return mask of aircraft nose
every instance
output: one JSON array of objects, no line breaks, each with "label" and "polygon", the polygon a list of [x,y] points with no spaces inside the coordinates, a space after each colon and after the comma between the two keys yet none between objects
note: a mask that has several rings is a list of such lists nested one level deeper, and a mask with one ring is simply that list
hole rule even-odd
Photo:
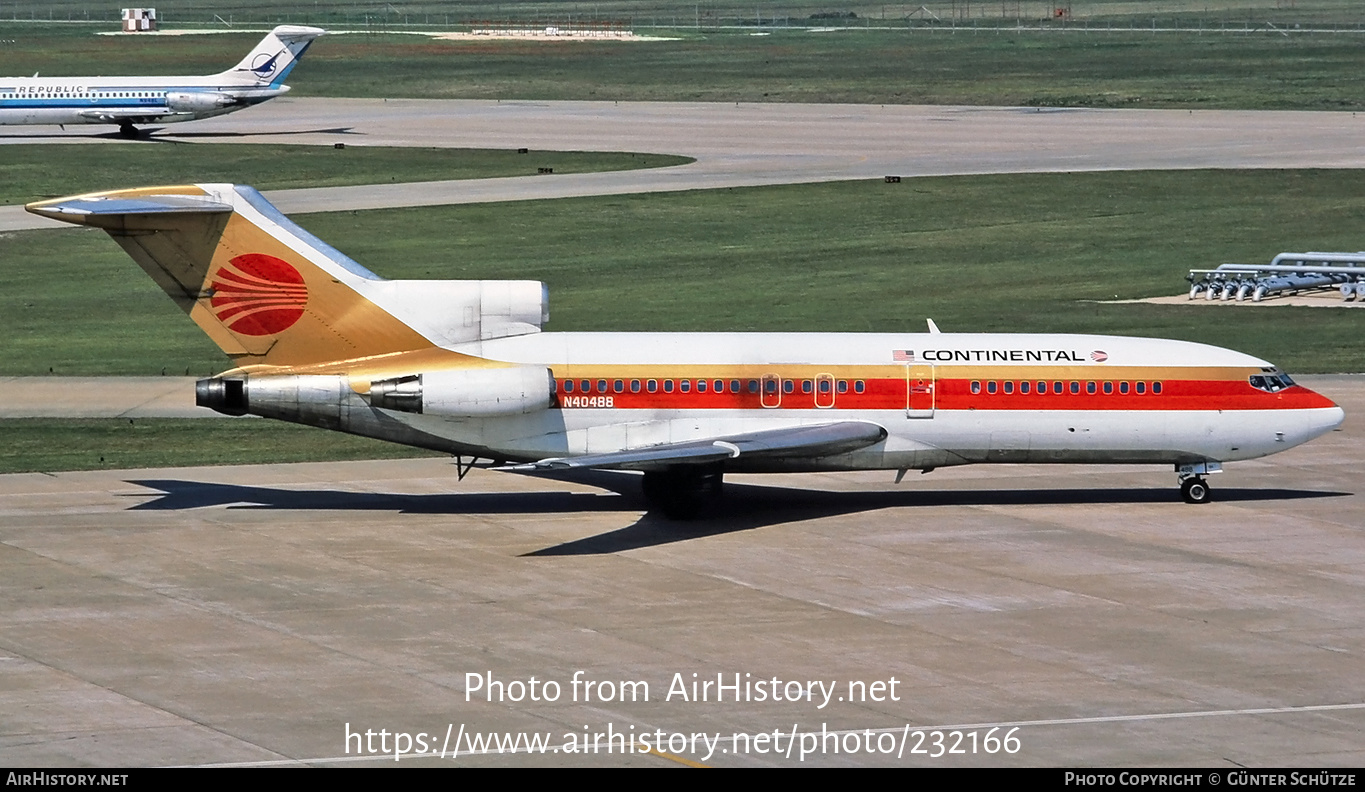
[{"label": "aircraft nose", "polygon": [[1325,411],[1323,428],[1319,434],[1336,429],[1344,422],[1345,412],[1340,406],[1335,406]]},{"label": "aircraft nose", "polygon": [[1310,440],[1338,428],[1344,422],[1345,412],[1341,407],[1325,397],[1321,397],[1324,406],[1302,411],[1302,423],[1303,441]]}]

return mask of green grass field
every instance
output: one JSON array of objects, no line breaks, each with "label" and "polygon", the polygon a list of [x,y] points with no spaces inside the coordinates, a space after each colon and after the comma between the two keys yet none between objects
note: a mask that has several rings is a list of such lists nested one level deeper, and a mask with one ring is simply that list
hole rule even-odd
[{"label": "green grass field", "polygon": [[[827,25],[884,25],[960,21],[1022,21],[1058,23],[1055,8],[1069,9],[1069,21],[1147,22],[1151,17],[1268,21],[1280,23],[1355,23],[1365,14],[1355,0],[1080,0],[1061,2],[1014,0],[918,0],[896,3],[849,2],[834,4],[821,0],[752,0],[746,3],[688,2],[684,0],[609,0],[587,4],[572,0],[515,0],[511,2],[418,0],[404,3],[360,3],[355,0],[315,0],[311,2],[270,2],[263,0],[178,0],[173,7],[158,7],[162,24],[222,26],[283,22],[387,28],[463,26],[475,21],[502,20],[577,22],[627,21],[637,26],[749,26],[810,24]],[[18,20],[65,20],[101,19],[117,22],[118,7],[92,4],[89,0],[17,0],[0,5],[0,17]]]},{"label": "green grass field", "polygon": [[[679,40],[630,44],[590,42],[439,41],[411,34],[337,35],[319,40],[289,80],[297,96],[517,99],[763,101],[1130,107],[1353,109],[1365,106],[1360,53],[1365,36],[1324,34],[1284,36],[1268,30],[1252,34],[1039,31],[968,27],[915,30],[853,30],[822,33],[778,28],[756,37],[744,31],[678,31]],[[93,36],[86,26],[7,25],[1,21],[0,74],[82,75],[91,73],[160,74],[213,73],[231,66],[257,41],[259,33],[143,38]]]},{"label": "green grass field", "polygon": [[205,144],[155,140],[92,146],[54,144],[0,147],[0,204],[24,203],[38,199],[108,189],[163,184],[230,182],[250,184],[260,190],[531,175],[548,166],[557,174],[658,167],[688,163],[691,158],[649,154],[533,151],[523,155],[511,150],[425,149],[349,146],[341,151],[329,146]]},{"label": "green grass field", "polygon": [[[386,278],[534,278],[550,285],[551,330],[921,331],[930,316],[946,331],[1117,333],[1204,341],[1263,356],[1294,372],[1361,371],[1365,353],[1357,311],[1308,308],[1111,304],[1096,301],[1183,293],[1186,269],[1231,261],[1264,262],[1285,249],[1357,249],[1365,218],[1361,171],[1176,171],[1168,172],[1015,175],[916,179],[893,185],[874,181],[298,216],[299,223]],[[0,374],[209,374],[229,363],[111,240],[97,230],[10,233],[0,240],[0,336]]]},{"label": "green grass field", "polygon": [[251,419],[225,420],[203,419],[13,419],[0,421],[0,473],[34,472],[296,462],[327,460],[408,458],[441,455],[384,442],[280,422]]}]

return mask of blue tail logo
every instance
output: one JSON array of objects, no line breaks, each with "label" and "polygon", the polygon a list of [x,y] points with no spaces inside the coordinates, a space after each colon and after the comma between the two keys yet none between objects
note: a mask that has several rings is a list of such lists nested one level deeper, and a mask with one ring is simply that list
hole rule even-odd
[{"label": "blue tail logo", "polygon": [[274,55],[267,56],[264,52],[254,60],[249,70],[258,77],[262,79],[268,78],[276,72],[278,59],[286,50],[282,50]]}]

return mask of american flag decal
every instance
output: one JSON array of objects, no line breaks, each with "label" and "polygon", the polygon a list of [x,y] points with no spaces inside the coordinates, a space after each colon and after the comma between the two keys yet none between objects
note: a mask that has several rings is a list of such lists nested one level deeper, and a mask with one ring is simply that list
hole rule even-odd
[{"label": "american flag decal", "polygon": [[1108,357],[1107,353],[1103,351],[1097,350],[1092,352],[1090,356],[1093,361],[1101,363],[1107,361]]},{"label": "american flag decal", "polygon": [[911,350],[893,350],[892,353],[893,361],[907,363],[915,361],[915,353]]}]

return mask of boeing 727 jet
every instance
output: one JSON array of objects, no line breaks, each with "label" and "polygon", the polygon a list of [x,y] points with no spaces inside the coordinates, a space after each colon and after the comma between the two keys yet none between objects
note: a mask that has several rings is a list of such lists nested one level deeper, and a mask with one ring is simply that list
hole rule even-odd
[{"label": "boeing 727 jet", "polygon": [[181,122],[225,114],[266,101],[290,90],[283,82],[313,40],[326,33],[320,28],[284,25],[274,28],[236,67],[216,75],[177,77],[64,77],[0,78],[0,125],[34,124],[49,125],[84,124],[117,124],[124,135],[136,135],[136,124]]},{"label": "boeing 727 jet", "polygon": [[536,281],[396,281],[382,279],[287,219],[250,186],[207,184],[97,193],[29,204],[31,213],[106,230],[236,364],[232,370],[197,383],[197,403],[231,415],[255,414],[455,454],[460,475],[479,458],[491,466],[535,471],[587,468],[641,470],[645,497],[672,517],[690,517],[719,494],[723,473],[864,470],[922,470],[973,463],[1147,463],[1173,466],[1186,502],[1203,503],[1211,497],[1205,476],[1230,461],[1264,457],[1310,440],[1340,425],[1344,411],[1262,359],[1225,349],[1183,341],[1091,335],[994,334],[862,334],[814,333],[542,333],[548,314],[546,286]]}]

